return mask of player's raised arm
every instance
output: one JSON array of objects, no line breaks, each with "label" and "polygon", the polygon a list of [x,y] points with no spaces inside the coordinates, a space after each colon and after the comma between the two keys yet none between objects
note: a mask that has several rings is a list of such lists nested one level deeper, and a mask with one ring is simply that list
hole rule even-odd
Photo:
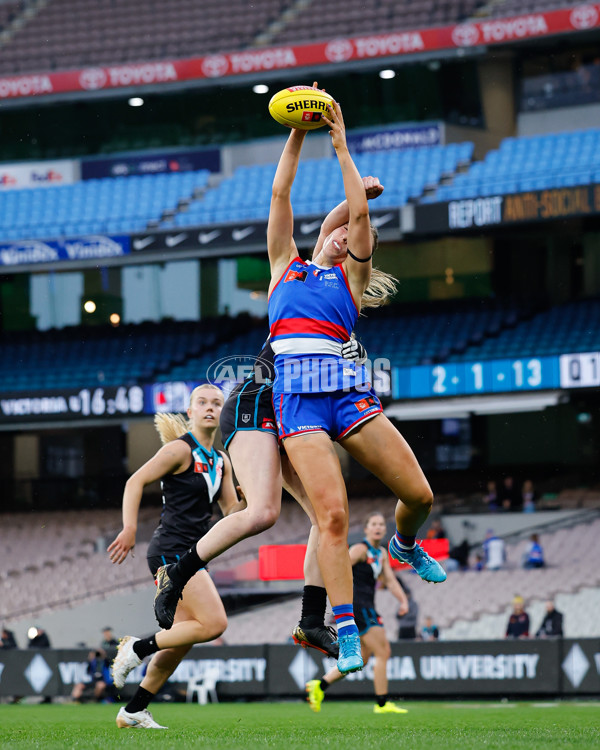
[{"label": "player's raised arm", "polygon": [[338,102],[334,102],[328,110],[328,116],[322,116],[330,127],[330,133],[339,163],[341,168],[349,214],[348,236],[347,240],[349,253],[344,265],[347,271],[349,282],[362,294],[368,285],[371,273],[372,237],[370,225],[368,203],[363,183],[357,168],[352,159],[347,146],[345,127],[341,108]]},{"label": "player's raised arm", "polygon": [[291,201],[291,190],[296,174],[303,142],[307,131],[292,129],[279,161],[273,182],[272,193],[267,232],[267,244],[272,276],[276,281],[290,261],[298,253],[293,237],[293,213]]}]

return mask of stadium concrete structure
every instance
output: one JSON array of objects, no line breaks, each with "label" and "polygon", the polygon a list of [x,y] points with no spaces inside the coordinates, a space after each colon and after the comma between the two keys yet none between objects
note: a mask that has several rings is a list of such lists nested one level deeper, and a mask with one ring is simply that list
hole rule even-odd
[{"label": "stadium concrete structure", "polygon": [[[533,644],[523,657],[537,654],[555,694],[598,690],[598,580],[585,572],[599,569],[595,541],[600,520],[600,148],[600,8],[598,4],[461,0],[331,2],[272,0],[233,4],[176,2],[29,0],[0,3],[0,480],[0,621],[14,630],[22,647],[30,624],[43,625],[58,649],[93,643],[100,619],[136,633],[152,632],[151,596],[143,552],[159,514],[158,491],[147,493],[136,559],[113,569],[103,550],[118,527],[120,497],[126,479],[158,446],[151,419],[156,410],[184,411],[190,390],[214,363],[235,357],[234,368],[259,351],[267,330],[265,234],[272,176],[286,131],[267,114],[268,98],[285,86],[318,83],[343,104],[350,148],[362,173],[379,175],[386,191],[370,208],[382,240],[376,264],[401,280],[395,303],[360,319],[356,331],[368,350],[386,412],[406,435],[432,482],[451,547],[466,542],[473,559],[489,527],[506,540],[508,555],[504,571],[453,571],[444,587],[426,587],[402,572],[424,615],[432,614],[443,633],[439,661],[421,662],[414,678],[429,688],[435,669],[458,670],[453,658],[488,656],[508,665],[513,657],[474,642],[501,638],[511,600],[521,593],[536,628],[546,599],[554,597],[566,623],[564,644]],[[261,537],[246,540],[214,563],[214,576],[230,609],[229,646],[247,643],[247,632],[262,633],[246,663],[263,691],[266,650],[283,648],[298,614],[301,581],[261,579],[258,547],[303,543],[308,524],[287,497],[280,522]],[[293,197],[301,253],[308,253],[324,213],[344,195],[327,133],[309,133]],[[393,500],[358,465],[342,456],[350,497],[352,536],[360,533],[363,515],[375,506],[392,516]],[[507,476],[536,485],[535,512],[488,513],[486,483]],[[548,567],[531,572],[520,567],[526,538],[539,532]],[[78,661],[60,656],[29,668],[33,693],[41,694],[60,664]],[[280,679],[284,695],[313,667],[290,651],[290,669]],[[397,636],[392,601],[382,593],[380,606],[392,638]],[[396,680],[408,679],[407,652],[395,646]],[[117,622],[124,591],[135,605]],[[370,694],[359,679],[347,688],[350,694]]]}]

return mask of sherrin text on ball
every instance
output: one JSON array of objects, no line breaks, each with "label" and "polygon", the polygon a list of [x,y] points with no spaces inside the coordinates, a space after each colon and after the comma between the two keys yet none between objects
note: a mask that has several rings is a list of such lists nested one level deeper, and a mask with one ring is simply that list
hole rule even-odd
[{"label": "sherrin text on ball", "polygon": [[327,106],[332,104],[333,98],[324,91],[310,86],[299,85],[284,89],[274,94],[269,103],[269,112],[276,121],[288,127],[309,130],[316,129],[325,125],[321,115],[327,114]]}]

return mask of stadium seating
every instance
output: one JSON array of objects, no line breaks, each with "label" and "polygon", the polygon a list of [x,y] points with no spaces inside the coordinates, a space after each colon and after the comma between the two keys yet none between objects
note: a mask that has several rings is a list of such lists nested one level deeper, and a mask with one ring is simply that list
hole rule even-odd
[{"label": "stadium seating", "polygon": [[[526,542],[507,546],[507,569],[498,571],[472,571],[451,573],[445,585],[429,586],[412,573],[401,573],[403,583],[407,584],[419,605],[421,622],[429,614],[441,629],[443,640],[457,640],[467,638],[503,638],[511,599],[518,593],[526,599],[526,609],[532,600],[536,600],[536,607],[530,612],[533,627],[538,628],[542,618],[541,601],[558,596],[556,607],[565,613],[566,633],[569,637],[582,637],[597,633],[597,607],[584,607],[585,587],[600,585],[600,550],[595,542],[600,529],[600,520],[541,535],[548,568],[524,571],[520,566]],[[260,642],[283,643],[287,641],[300,612],[300,599],[266,606],[257,611],[235,615],[230,618],[226,637],[229,644],[247,643],[247,632],[261,633]],[[396,618],[397,600],[385,592],[377,592],[376,606],[383,618],[388,638],[396,640],[398,625]],[[566,606],[572,599],[575,611],[567,611]],[[566,594],[565,606],[561,605]]]},{"label": "stadium seating", "polygon": [[526,137],[511,137],[503,140],[499,149],[490,151],[483,161],[473,163],[467,171],[456,176],[452,183],[440,186],[434,195],[428,195],[422,202],[446,201],[505,193],[512,193],[587,184],[600,181],[600,129]]},{"label": "stadium seating", "polygon": [[[254,356],[260,351],[268,333],[268,320],[252,320],[244,316],[237,318],[206,319],[200,322],[190,321],[87,328],[83,344],[79,327],[59,331],[6,333],[0,338],[0,391],[37,390],[46,388],[89,387],[100,385],[122,385],[179,380],[197,380],[204,377],[210,365],[221,358],[235,354]],[[426,307],[418,305],[397,305],[370,311],[357,322],[356,335],[366,344],[371,360],[381,357],[388,358],[393,366],[408,366],[451,361],[468,361],[544,355],[600,350],[600,299],[592,298],[553,307],[533,315],[529,310],[486,300],[431,303]]]},{"label": "stadium seating", "polygon": [[104,233],[115,235],[145,230],[151,220],[158,221],[166,210],[175,211],[181,199],[189,199],[196,190],[206,187],[210,173],[207,169],[189,172],[86,180],[72,184],[54,187],[0,192],[0,241],[24,239],[46,238]]},{"label": "stadium seating", "polygon": [[[145,560],[148,539],[158,519],[159,508],[141,507],[136,556],[125,566],[112,566],[103,548],[120,529],[120,510],[65,512],[3,515],[0,525],[0,619],[9,620],[20,615],[29,617],[122,592],[148,589],[148,575]],[[600,585],[600,549],[595,541],[600,531],[600,519],[540,534],[548,568],[524,571],[520,566],[527,541],[507,545],[507,565],[505,570],[453,572],[444,586],[430,587],[409,571],[400,574],[418,602],[422,619],[430,613],[441,628],[445,639],[501,637],[506,623],[506,610],[515,594],[521,594],[531,608],[532,625],[541,620],[541,601],[560,595],[556,607],[566,613],[567,635],[575,637],[594,634],[597,608],[584,606],[584,595],[573,599],[573,612],[560,605],[564,595],[572,597],[585,587]],[[244,540],[211,563],[211,573],[219,587],[258,581],[258,546],[263,545],[305,543],[310,526],[307,518],[296,503],[284,500],[281,517],[277,524],[257,537]],[[293,600],[232,616],[226,636],[228,644],[247,643],[247,633],[252,631],[258,642],[285,643],[298,617],[300,600]],[[368,511],[377,508],[389,518],[393,516],[394,498],[351,499],[350,539],[360,538],[362,520]],[[391,638],[396,638],[396,599],[379,591],[377,603]],[[106,602],[106,611],[110,612],[110,601]]]},{"label": "stadium seating", "polygon": [[[106,233],[115,235],[143,231],[151,225],[186,227],[238,220],[267,219],[275,164],[239,168],[215,188],[208,189],[209,170],[86,180],[75,184],[45,188],[0,192],[0,241]],[[401,151],[375,152],[356,156],[356,162],[361,174],[376,174],[387,188],[378,201],[378,207],[397,207],[421,195],[426,185],[437,185],[443,175],[453,175],[457,166],[470,160],[474,144],[466,143]],[[332,158],[302,162],[293,191],[294,208],[297,215],[325,213],[344,198],[342,179],[337,160]]]},{"label": "stadium seating", "polygon": [[536,13],[545,12],[570,6],[580,4],[573,0],[525,0],[525,3],[518,0],[501,0],[501,2],[487,5],[489,15],[497,18],[501,17],[520,16],[531,13]]},{"label": "stadium seating", "polygon": [[442,3],[434,0],[418,0],[398,2],[391,0],[315,0],[286,27],[273,38],[274,43],[307,42],[315,40],[315,19],[318,18],[318,38],[322,39],[382,33],[406,29],[445,25],[459,22],[468,18],[480,7],[486,4],[480,0],[454,0]]},{"label": "stadium seating", "polygon": [[[12,391],[136,384],[142,382],[152,382],[158,379],[158,375],[215,344],[218,335],[221,341],[227,341],[230,336],[249,325],[245,316],[235,319],[225,318],[202,322],[179,322],[175,323],[126,325],[115,328],[103,326],[87,328],[83,339],[80,328],[68,328],[56,331],[4,334],[0,340],[0,391]],[[196,380],[200,377],[197,370],[192,377]]]},{"label": "stadium seating", "polygon": [[540,356],[590,351],[598,351],[600,347],[600,298],[590,298],[552,307],[548,310],[534,315],[531,319],[518,323],[513,327],[497,331],[496,335],[484,339],[479,343],[466,347],[463,352],[451,354],[448,361],[470,361],[476,359],[496,359],[518,357],[528,353]]},{"label": "stadium seating", "polygon": [[231,0],[224,15],[220,1],[170,0],[166,2],[143,2],[139,0],[54,0],[31,12],[26,4],[18,2],[3,3],[0,24],[18,17],[19,23],[13,26],[10,40],[0,49],[0,75],[190,57],[262,46],[315,42],[315,19],[318,19],[318,37],[322,40],[347,36],[359,36],[458,23],[476,16],[507,16],[549,10],[569,4],[558,0],[530,0],[524,5],[512,0],[490,4],[480,0],[412,0],[315,0],[307,4],[295,4],[285,0],[256,0],[250,5],[242,0]]},{"label": "stadium seating", "polygon": [[[376,175],[386,189],[376,204],[378,208],[399,207],[423,194],[425,186],[438,184],[443,175],[453,175],[459,165],[470,161],[474,144],[465,142],[440,146],[403,150],[392,150],[359,154],[354,157],[357,168],[362,175]],[[173,224],[181,227],[244,219],[267,219],[276,164],[267,164],[238,168],[232,176],[226,179],[217,187],[206,192],[202,199],[192,202],[187,211],[176,216]],[[292,192],[292,201],[296,215],[323,214],[345,198],[340,170],[336,158],[306,160],[300,163]]]},{"label": "stadium seating", "polygon": [[289,5],[285,0],[257,0],[250,6],[242,0],[231,0],[223,14],[223,5],[217,0],[199,3],[194,0],[170,0],[166,2],[145,2],[135,0],[53,0],[16,30],[9,44],[0,50],[0,74],[35,72],[103,64],[114,64],[187,57],[246,48],[251,45],[255,37]]}]

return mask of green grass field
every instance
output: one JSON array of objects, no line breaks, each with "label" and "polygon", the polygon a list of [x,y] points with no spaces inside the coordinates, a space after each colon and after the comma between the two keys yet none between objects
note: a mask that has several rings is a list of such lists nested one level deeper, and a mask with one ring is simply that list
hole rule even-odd
[{"label": "green grass field", "polygon": [[331,702],[315,715],[304,703],[227,703],[203,706],[195,704],[158,704],[152,708],[155,719],[169,727],[168,731],[150,730],[118,730],[114,722],[118,705],[0,705],[0,748],[30,750],[34,748],[153,748],[185,750],[195,748],[218,750],[273,748],[288,750],[305,750],[313,748],[356,748],[360,750],[375,748],[408,748],[416,750],[468,750],[525,748],[529,749],[600,748],[600,703],[537,703],[411,702],[402,704],[410,710],[406,715],[373,715],[371,702]]}]

